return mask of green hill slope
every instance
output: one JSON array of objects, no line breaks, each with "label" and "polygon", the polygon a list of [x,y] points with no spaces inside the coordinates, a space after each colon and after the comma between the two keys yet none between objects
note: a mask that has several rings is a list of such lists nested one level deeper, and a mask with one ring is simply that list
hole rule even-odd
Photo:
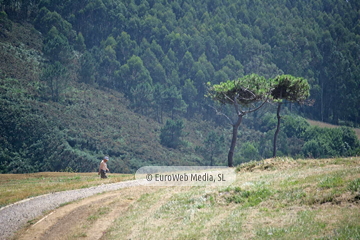
[{"label": "green hill slope", "polygon": [[[339,126],[331,124],[318,121],[310,120],[308,119],[307,121],[312,125],[321,127],[334,128],[338,128]],[[358,128],[354,128],[354,130],[358,138],[359,140],[360,138],[360,129]]]},{"label": "green hill slope", "polygon": [[[216,164],[223,164],[227,148],[229,133],[225,121],[215,114],[208,99],[204,98],[206,82],[217,83],[252,73],[263,75],[268,79],[284,73],[307,78],[312,86],[311,106],[299,107],[292,105],[286,113],[292,116],[283,119],[285,124],[279,137],[279,156],[314,157],[350,156],[359,153],[359,142],[354,140],[353,132],[348,128],[328,131],[310,128],[295,114],[356,127],[359,123],[359,113],[356,107],[359,101],[359,39],[358,2],[333,0],[295,3],[288,1],[139,1],[108,0],[86,1],[21,0],[17,1],[0,1],[0,172],[61,171],[94,171],[102,155],[108,154],[112,159],[112,171],[133,172],[142,165],[169,165],[208,164],[210,159],[217,159]],[[234,163],[267,158],[271,155],[274,117],[272,106],[268,106],[263,111],[244,118]],[[170,138],[159,136],[165,132]],[[218,152],[213,146],[220,146]]]},{"label": "green hill slope", "polygon": [[[162,124],[142,114],[135,113],[129,109],[129,103],[123,95],[117,91],[106,88],[70,81],[61,96],[63,100],[59,102],[44,100],[41,95],[44,84],[38,80],[39,68],[45,60],[36,45],[24,45],[24,41],[18,38],[25,36],[29,31],[29,26],[13,23],[13,29],[7,33],[6,41],[1,42],[2,49],[0,58],[5,65],[2,71],[3,76],[0,80],[1,126],[0,148],[1,152],[1,171],[6,172],[58,171],[62,170],[75,171],[96,171],[99,162],[104,155],[110,155],[111,159],[110,165],[113,172],[132,172],[144,165],[184,165],[199,164],[201,158],[195,154],[194,147],[188,147],[184,146],[179,149],[173,149],[162,146],[159,137]],[[191,128],[197,128],[198,135],[207,130],[209,123],[187,123],[185,129],[195,145],[202,143]],[[28,42],[41,42],[40,35],[27,35]]]}]

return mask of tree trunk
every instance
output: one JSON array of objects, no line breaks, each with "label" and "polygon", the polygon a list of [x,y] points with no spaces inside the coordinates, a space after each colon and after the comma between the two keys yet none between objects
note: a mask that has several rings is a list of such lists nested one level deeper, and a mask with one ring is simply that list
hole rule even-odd
[{"label": "tree trunk", "polygon": [[273,155],[274,159],[276,157],[277,147],[276,148],[277,142],[277,137],[280,130],[280,122],[281,118],[280,114],[281,104],[283,103],[278,103],[277,113],[277,117],[278,121],[277,124],[277,128],[274,135],[273,150]]},{"label": "tree trunk", "polygon": [[233,167],[233,160],[234,150],[236,145],[237,137],[238,128],[240,125],[241,124],[243,115],[238,115],[238,119],[235,124],[231,125],[233,126],[233,132],[231,144],[230,149],[228,155],[228,167]]}]

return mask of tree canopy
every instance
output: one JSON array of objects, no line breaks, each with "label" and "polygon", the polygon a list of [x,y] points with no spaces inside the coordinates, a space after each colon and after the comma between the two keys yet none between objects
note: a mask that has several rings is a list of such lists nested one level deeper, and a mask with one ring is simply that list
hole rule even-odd
[{"label": "tree canopy", "polygon": [[[2,19],[20,20],[31,22],[45,37],[44,51],[52,61],[68,62],[72,51],[89,52],[98,63],[94,70],[95,76],[94,83],[109,87],[125,84],[128,80],[117,75],[133,56],[140,57],[154,84],[158,82],[175,85],[182,92],[187,78],[194,82],[198,96],[196,100],[199,104],[193,105],[189,97],[185,100],[190,112],[186,111],[189,116],[202,109],[201,105],[207,102],[202,98],[205,93],[204,82],[217,83],[255,73],[268,79],[285,73],[294,76],[301,76],[309,81],[313,107],[305,107],[300,110],[308,117],[333,123],[359,124],[360,116],[358,107],[360,99],[359,88],[360,70],[358,58],[360,51],[360,43],[358,12],[360,8],[358,1],[322,0],[303,2],[277,1],[239,1],[227,0],[219,2],[209,1],[145,1],[101,0],[86,2],[80,0],[59,2],[54,0],[27,0],[7,1],[3,0],[1,5],[4,12]],[[131,95],[129,88],[117,88],[127,94]]]},{"label": "tree canopy", "polygon": [[280,129],[280,124],[281,118],[280,113],[281,105],[285,102],[295,102],[300,104],[304,104],[305,100],[310,96],[310,86],[307,80],[303,78],[299,78],[289,75],[281,75],[276,77],[272,80],[274,87],[271,92],[271,96],[273,101],[277,102],[278,105],[277,110],[277,117],[278,121],[276,130],[274,135],[273,150],[273,157],[276,157],[276,153],[277,149],[276,147],[277,141],[277,137],[279,133]]},{"label": "tree canopy", "polygon": [[271,92],[272,99],[276,101],[280,101],[284,100],[286,101],[300,103],[304,103],[306,99],[310,96],[310,86],[307,80],[303,78],[299,77],[295,77],[290,75],[279,75],[274,78],[273,83],[274,88]]},{"label": "tree canopy", "polygon": [[[272,90],[271,82],[262,77],[255,74],[251,74],[235,80],[213,85],[213,86],[209,83],[208,97],[222,104],[229,104],[235,107],[236,120],[232,120],[230,117],[223,113],[220,113],[227,118],[232,126],[232,138],[228,156],[228,166],[233,168],[233,159],[235,147],[236,146],[238,129],[244,116],[249,113],[254,112],[261,108],[268,100]],[[254,104],[258,102],[262,102],[257,106]],[[218,110],[214,109],[218,112]]]},{"label": "tree canopy", "polygon": [[[1,164],[9,171],[16,171],[17,166],[7,168],[12,159],[22,158],[28,163],[26,169],[38,169],[46,165],[50,169],[58,170],[69,165],[89,170],[88,160],[104,151],[109,151],[119,158],[118,169],[133,169],[148,161],[140,151],[133,152],[125,142],[134,142],[132,135],[116,136],[123,126],[104,127],[115,123],[106,119],[121,106],[112,107],[104,111],[102,106],[94,108],[94,99],[104,105],[115,102],[133,113],[125,123],[140,122],[140,117],[133,118],[137,113],[157,123],[149,124],[156,129],[164,128],[168,119],[190,123],[211,122],[213,128],[224,128],[224,120],[236,125],[244,120],[242,135],[236,136],[243,141],[249,142],[234,153],[235,163],[247,159],[253,153],[259,158],[271,157],[271,146],[276,124],[276,115],[272,105],[268,105],[253,114],[247,114],[258,108],[267,99],[271,99],[280,106],[287,102],[312,103],[301,106],[294,104],[282,109],[284,113],[282,131],[278,137],[278,154],[293,156],[314,156],[318,157],[356,153],[357,145],[353,140],[340,151],[338,146],[327,143],[333,138],[348,135],[346,131],[328,130],[332,137],[310,138],[304,133],[310,127],[294,116],[299,115],[306,118],[352,127],[360,127],[360,23],[359,19],[360,1],[335,0],[291,1],[206,0],[202,1],[106,0],[87,1],[81,0],[0,0],[0,82],[0,108],[1,120],[18,116],[13,126],[6,121],[1,124]],[[32,115],[55,116],[49,119],[51,127],[45,129],[42,139],[53,139],[48,159],[41,151],[48,145],[31,137],[33,129]],[[233,108],[224,110],[224,115],[248,115],[240,120],[221,118],[213,114],[208,98],[204,98],[207,81],[214,88],[213,97],[225,106],[230,104]],[[203,156],[195,156],[194,146],[204,142],[204,135],[193,130],[192,141],[179,145],[188,151],[184,161],[192,161]],[[99,129],[111,132],[111,140],[98,138],[102,134],[92,132],[89,121],[100,117]],[[72,111],[84,122],[71,124],[66,114]],[[31,153],[34,149],[39,151],[41,161],[47,161],[45,165],[35,164],[37,160]],[[18,109],[22,106],[30,110],[15,116],[9,109]],[[21,146],[22,138],[13,137],[14,133],[26,135],[30,141]],[[150,136],[160,147],[160,132]],[[319,144],[318,140],[328,146],[326,151],[318,151]],[[109,93],[98,99],[98,89]],[[85,130],[75,130],[80,126],[86,126]],[[114,100],[114,95],[121,96],[121,100]],[[301,127],[295,129],[294,123],[300,123]],[[247,157],[237,157],[243,151]],[[72,159],[83,159],[78,163]],[[116,147],[121,145],[125,152]],[[80,90],[73,85],[81,85]],[[61,108],[63,115],[57,113]],[[305,78],[310,87],[306,87]]]},{"label": "tree canopy", "polygon": [[235,104],[248,105],[257,101],[262,100],[270,95],[271,83],[263,77],[256,74],[251,74],[235,80],[230,80],[217,84],[212,85],[208,82],[209,90],[209,94],[208,96],[214,100],[218,101],[223,104]]}]

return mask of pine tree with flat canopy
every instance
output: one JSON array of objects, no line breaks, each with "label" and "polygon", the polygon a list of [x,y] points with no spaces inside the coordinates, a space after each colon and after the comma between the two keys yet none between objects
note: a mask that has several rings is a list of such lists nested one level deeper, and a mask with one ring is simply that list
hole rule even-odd
[{"label": "pine tree with flat canopy", "polygon": [[293,102],[303,104],[310,95],[310,86],[307,80],[303,78],[299,77],[295,77],[290,75],[281,75],[276,77],[272,80],[274,88],[271,93],[271,96],[274,102],[277,103],[277,127],[274,135],[273,148],[273,157],[276,157],[277,147],[276,149],[277,138],[280,128],[281,119],[280,112],[282,104],[286,102]]},{"label": "pine tree with flat canopy", "polygon": [[251,74],[235,80],[231,80],[217,84],[212,85],[208,82],[208,94],[206,96],[217,102],[223,104],[229,104],[233,106],[235,111],[236,116],[235,120],[216,109],[217,114],[224,115],[232,126],[232,139],[228,155],[228,166],[233,168],[233,160],[234,150],[236,145],[238,129],[244,116],[249,113],[256,111],[262,107],[269,99],[272,90],[271,81],[266,80],[265,78],[256,74]]}]

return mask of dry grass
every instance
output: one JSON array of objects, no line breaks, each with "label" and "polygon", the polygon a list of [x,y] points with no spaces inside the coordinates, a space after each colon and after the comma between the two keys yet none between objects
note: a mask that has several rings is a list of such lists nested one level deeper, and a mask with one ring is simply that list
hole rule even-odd
[{"label": "dry grass", "polygon": [[297,160],[277,158],[263,161],[250,168],[243,168],[237,174],[237,181],[227,188],[221,187],[206,188],[202,187],[176,188],[163,188],[149,194],[145,193],[131,205],[130,209],[114,222],[103,239],[154,239],[159,237],[167,239],[312,239],[316,238],[325,239],[331,238],[348,239],[360,237],[360,193],[353,193],[347,188],[350,182],[360,178],[360,158],[323,159],[319,160]]},{"label": "dry grass", "polygon": [[97,173],[78,173],[56,172],[39,172],[41,173],[18,174],[0,174],[0,190],[1,194],[0,201],[0,207],[31,197],[54,192],[83,188],[94,186],[104,183],[111,183],[134,179],[134,175],[130,174],[109,174],[109,179],[100,179]]},{"label": "dry grass", "polygon": [[[59,233],[66,231],[70,239],[76,238],[99,239],[213,239],[360,239],[360,157],[347,158],[324,159],[310,160],[294,160],[287,158],[269,159],[238,168],[236,181],[228,187],[221,186],[179,187],[156,187],[140,186],[118,190],[114,192],[97,195],[79,202],[73,203],[60,208],[51,216],[53,227],[49,225],[46,229],[39,225],[50,221],[44,221],[33,227],[47,236],[55,236]],[[73,224],[71,230],[65,226],[72,219]],[[105,204],[97,206],[94,201],[99,200]],[[96,235],[95,229],[101,229],[101,236]],[[73,208],[71,212],[66,214],[65,208]],[[57,214],[64,213],[60,219]],[[63,173],[58,173],[60,178]]]}]

